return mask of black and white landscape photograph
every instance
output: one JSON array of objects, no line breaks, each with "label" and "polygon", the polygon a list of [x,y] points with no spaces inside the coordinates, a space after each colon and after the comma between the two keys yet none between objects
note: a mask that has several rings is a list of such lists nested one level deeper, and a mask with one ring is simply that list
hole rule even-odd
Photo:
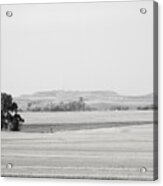
[{"label": "black and white landscape photograph", "polygon": [[[157,129],[157,96],[154,89],[153,32],[153,1],[148,1],[138,2],[125,2],[79,3],[38,4],[18,5],[1,5],[1,113],[1,173],[3,177],[27,177],[66,178],[138,180],[153,180],[157,178],[156,156],[157,152]],[[141,6],[147,10],[145,14],[140,11]]]}]

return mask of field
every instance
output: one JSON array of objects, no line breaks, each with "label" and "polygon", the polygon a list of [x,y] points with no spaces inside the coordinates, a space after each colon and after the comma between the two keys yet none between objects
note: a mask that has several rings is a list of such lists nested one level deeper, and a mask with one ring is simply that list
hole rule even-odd
[{"label": "field", "polygon": [[[153,130],[152,111],[119,111],[117,112],[96,112],[46,113],[22,113],[22,115],[26,120],[21,132],[2,132],[2,176],[43,177],[70,178],[84,178],[107,179],[123,179],[146,180],[154,180],[153,159]],[[10,169],[6,169],[6,165],[11,162],[14,166]],[[141,171],[144,166],[145,172]]]}]

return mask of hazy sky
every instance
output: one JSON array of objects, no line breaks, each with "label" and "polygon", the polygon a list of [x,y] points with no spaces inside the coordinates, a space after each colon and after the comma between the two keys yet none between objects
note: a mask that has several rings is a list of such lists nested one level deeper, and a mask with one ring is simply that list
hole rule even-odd
[{"label": "hazy sky", "polygon": [[[136,95],[145,94],[153,92],[153,45],[152,5],[152,1],[139,1],[141,2],[111,3],[96,3],[68,4],[24,5],[6,5],[2,7],[2,36],[1,62],[2,64],[1,77],[2,91],[8,92],[16,96],[23,94],[33,93],[37,91],[53,90],[57,89],[70,90],[114,90],[121,94],[130,95]],[[13,17],[6,17],[6,10],[13,11]],[[139,12],[142,7],[147,8],[147,13],[143,15]]]}]

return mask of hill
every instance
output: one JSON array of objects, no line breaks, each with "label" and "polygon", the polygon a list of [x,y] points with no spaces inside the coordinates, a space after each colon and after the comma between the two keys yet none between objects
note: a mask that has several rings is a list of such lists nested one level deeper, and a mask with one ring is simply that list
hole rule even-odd
[{"label": "hill", "polygon": [[38,92],[33,94],[27,95],[23,95],[19,97],[14,98],[14,99],[18,104],[20,109],[24,111],[28,110],[28,107],[32,105],[35,107],[43,108],[53,104],[58,105],[60,104],[73,102],[79,100],[79,98],[83,98],[84,103],[90,108],[93,109],[98,110],[117,109],[115,108],[121,107],[130,109],[134,109],[147,107],[153,105],[153,95],[152,93],[147,95],[137,96],[126,96],[120,95],[117,93],[113,91],[73,91],[53,90],[55,91],[50,91]]}]

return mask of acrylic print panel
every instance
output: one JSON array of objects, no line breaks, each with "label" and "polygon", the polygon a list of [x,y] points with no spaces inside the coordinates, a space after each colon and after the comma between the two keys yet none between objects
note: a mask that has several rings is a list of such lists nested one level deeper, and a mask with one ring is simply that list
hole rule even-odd
[{"label": "acrylic print panel", "polygon": [[155,82],[157,78],[156,70],[157,56],[157,11],[156,4],[152,1],[136,1],[134,2],[68,3],[46,4],[35,4],[1,5],[1,106],[2,172],[2,176],[9,177],[37,177],[70,178],[117,179],[142,180],[157,180],[157,101],[155,101],[157,89]]}]

